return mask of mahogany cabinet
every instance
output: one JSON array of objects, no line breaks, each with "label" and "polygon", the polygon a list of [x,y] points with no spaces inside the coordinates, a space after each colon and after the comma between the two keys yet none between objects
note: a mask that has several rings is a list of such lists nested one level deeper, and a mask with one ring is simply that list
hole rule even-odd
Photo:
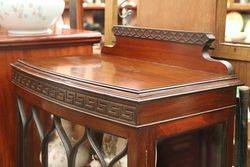
[{"label": "mahogany cabinet", "polygon": [[45,58],[69,56],[72,55],[87,55],[92,54],[92,44],[100,42],[100,35],[96,33],[85,31],[72,30],[64,29],[57,29],[54,33],[48,36],[24,37],[14,37],[8,36],[4,30],[1,30],[0,35],[0,167],[13,167],[18,166],[17,161],[17,135],[18,131],[17,126],[17,120],[16,105],[14,101],[14,94],[13,89],[11,85],[11,68],[10,64],[15,62],[19,59],[28,58],[33,58],[37,60],[40,60]]},{"label": "mahogany cabinet", "polygon": [[[103,47],[100,55],[81,56],[57,58],[45,58],[41,59],[27,58],[18,61],[12,65],[12,80],[15,90],[21,129],[20,139],[22,158],[19,165],[26,167],[41,163],[39,159],[40,154],[43,167],[48,165],[48,145],[52,133],[56,131],[64,145],[69,167],[74,165],[79,145],[83,143],[89,143],[91,153],[95,155],[103,167],[112,166],[127,154],[128,167],[166,167],[170,166],[181,167],[232,167],[234,119],[236,104],[236,86],[243,84],[234,74],[230,63],[212,59],[207,51],[214,40],[213,34],[140,28],[136,27],[129,27],[115,26],[113,30],[117,43],[111,47]],[[99,140],[103,136],[95,137],[102,132],[126,139],[127,143],[121,151],[109,162],[105,161]],[[72,144],[62,124],[63,119],[84,126],[85,130],[81,135],[76,145]],[[29,154],[36,154],[35,162],[31,162]],[[29,144],[34,141],[40,148],[34,148]],[[30,139],[36,133],[37,140]]]}]

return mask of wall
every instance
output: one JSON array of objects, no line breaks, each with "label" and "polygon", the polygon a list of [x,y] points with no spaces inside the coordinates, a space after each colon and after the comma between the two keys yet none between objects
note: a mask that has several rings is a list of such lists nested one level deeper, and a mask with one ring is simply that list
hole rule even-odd
[{"label": "wall", "polygon": [[138,17],[138,26],[150,27],[185,30],[194,31],[211,32],[215,32],[216,8],[217,0],[139,0],[138,14],[137,19]]}]

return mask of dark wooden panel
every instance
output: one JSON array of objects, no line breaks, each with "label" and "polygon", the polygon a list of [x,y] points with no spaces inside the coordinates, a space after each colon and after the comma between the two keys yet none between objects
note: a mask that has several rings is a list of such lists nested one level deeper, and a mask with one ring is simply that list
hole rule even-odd
[{"label": "dark wooden panel", "polygon": [[[230,108],[235,107],[236,99],[236,93],[235,88],[228,88],[224,89],[221,89],[210,91],[203,92],[175,97],[172,97],[165,100],[152,101],[142,105],[140,108],[137,119],[139,123],[143,124],[155,121],[180,118],[184,116],[202,113],[203,112],[213,112],[209,110],[217,109],[225,107],[229,107]],[[227,98],[231,96],[233,98]],[[209,104],[208,102],[209,99]]]}]

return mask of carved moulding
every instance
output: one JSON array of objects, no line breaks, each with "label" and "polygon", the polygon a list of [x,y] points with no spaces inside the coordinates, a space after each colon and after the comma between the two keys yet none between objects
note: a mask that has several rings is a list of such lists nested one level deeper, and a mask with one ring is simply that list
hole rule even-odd
[{"label": "carved moulding", "polygon": [[84,90],[80,90],[63,85],[58,84],[34,77],[16,70],[13,70],[12,78],[12,82],[16,85],[26,89],[33,92],[38,95],[56,102],[82,111],[96,114],[111,119],[134,125],[136,124],[136,106],[129,105],[123,104],[108,100],[104,98],[98,97],[88,93]]},{"label": "carved moulding", "polygon": [[189,44],[204,45],[208,45],[212,43],[215,39],[215,38],[213,34],[205,33],[189,32],[181,31],[165,30],[155,29],[144,28],[134,27],[114,26],[112,30],[115,36],[120,36],[125,37],[136,38],[152,40],[167,41],[181,43]]}]

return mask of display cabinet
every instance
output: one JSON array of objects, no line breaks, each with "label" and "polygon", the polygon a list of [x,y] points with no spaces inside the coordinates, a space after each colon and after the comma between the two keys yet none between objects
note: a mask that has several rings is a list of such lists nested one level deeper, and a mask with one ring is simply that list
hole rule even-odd
[{"label": "display cabinet", "polygon": [[[206,166],[217,167],[231,167],[233,163],[233,143],[234,119],[236,108],[236,86],[243,84],[234,74],[230,63],[212,59],[209,55],[208,50],[215,37],[211,34],[179,31],[117,26],[112,29],[116,37],[116,44],[112,47],[106,46],[102,48],[102,53],[98,55],[92,55],[58,58],[52,58],[39,60],[30,58],[20,60],[12,65],[12,81],[14,85],[21,129],[20,142],[22,159],[19,165],[24,167],[41,165],[46,166],[51,163],[61,163],[56,158],[62,154],[62,165],[73,167],[81,162],[79,166],[98,165],[104,167],[111,167],[116,165],[124,167],[155,167],[170,166],[201,167]],[[72,128],[75,124],[83,127],[78,136],[73,139]],[[109,144],[110,139],[116,141]],[[55,140],[59,140],[59,147]],[[107,134],[113,136],[107,138]],[[57,156],[53,159],[55,152]]]}]

